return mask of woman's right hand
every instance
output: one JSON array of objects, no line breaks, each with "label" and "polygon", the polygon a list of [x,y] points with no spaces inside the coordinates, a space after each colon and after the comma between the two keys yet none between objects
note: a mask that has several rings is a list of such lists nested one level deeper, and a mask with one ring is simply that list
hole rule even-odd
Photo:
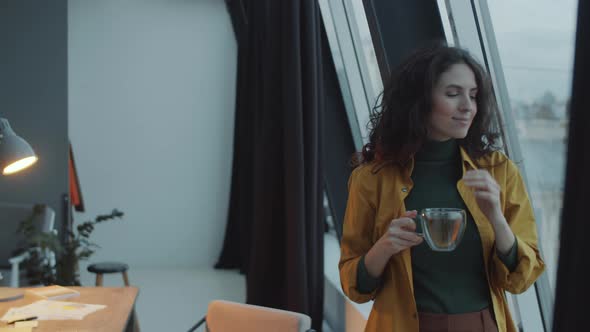
[{"label": "woman's right hand", "polygon": [[394,255],[406,249],[422,243],[423,238],[416,233],[415,234],[416,225],[413,219],[417,216],[417,211],[413,210],[405,213],[400,218],[394,219],[391,221],[387,230],[381,237],[374,246],[381,247],[379,248],[390,255],[388,256]]},{"label": "woman's right hand", "polygon": [[365,256],[365,263],[367,270],[372,277],[377,277],[381,275],[387,262],[391,256],[396,254],[406,249],[422,243],[423,238],[414,232],[416,228],[415,222],[411,219],[416,217],[417,211],[413,210],[405,212],[401,217],[391,221],[386,232],[382,235]]}]

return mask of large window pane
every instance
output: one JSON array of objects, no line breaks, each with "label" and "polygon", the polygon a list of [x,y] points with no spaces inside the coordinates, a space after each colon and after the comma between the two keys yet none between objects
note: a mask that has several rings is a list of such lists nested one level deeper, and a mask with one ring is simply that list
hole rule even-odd
[{"label": "large window pane", "polygon": [[558,256],[560,219],[563,193],[568,114],[567,110],[569,101],[574,49],[576,6],[577,0],[554,1],[542,0],[515,1],[509,0],[493,0],[488,3],[513,113],[515,117],[517,132],[522,152],[524,167],[538,223],[542,248],[547,267],[551,287],[555,289],[555,277]]}]

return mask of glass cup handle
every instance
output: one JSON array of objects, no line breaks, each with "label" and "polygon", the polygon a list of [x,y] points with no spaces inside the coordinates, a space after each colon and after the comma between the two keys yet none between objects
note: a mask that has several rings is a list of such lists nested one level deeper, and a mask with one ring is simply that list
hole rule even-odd
[{"label": "glass cup handle", "polygon": [[416,222],[421,224],[422,232],[415,232],[416,235],[421,237],[423,238],[425,237],[424,230],[424,223],[422,221],[422,216],[423,212],[419,212],[416,217]]}]

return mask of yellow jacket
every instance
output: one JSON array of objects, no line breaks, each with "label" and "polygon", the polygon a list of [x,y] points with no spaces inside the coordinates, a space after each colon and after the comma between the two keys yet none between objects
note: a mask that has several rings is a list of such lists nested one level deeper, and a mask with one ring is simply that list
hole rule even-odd
[{"label": "yellow jacket", "polygon": [[[413,293],[413,282],[410,249],[405,250],[391,257],[383,273],[381,287],[370,294],[360,294],[357,289],[357,267],[360,259],[384,233],[392,219],[400,217],[405,211],[404,200],[411,190],[413,185],[410,175],[413,169],[413,159],[405,168],[389,163],[370,163],[360,166],[353,171],[349,180],[349,196],[344,220],[339,267],[342,289],[351,300],[360,303],[374,300],[365,331],[412,332],[419,332],[416,304]],[[521,293],[531,286],[544,270],[544,263],[539,253],[536,226],[532,209],[524,183],[516,165],[501,152],[494,152],[474,162],[461,147],[463,175],[468,169],[476,169],[477,165],[489,171],[501,188],[500,198],[504,215],[518,241],[518,265],[514,271],[510,272],[498,257],[494,245],[495,238],[492,226],[480,210],[470,189],[465,187],[462,180],[458,181],[457,188],[476,224],[481,237],[487,277],[496,320],[500,332],[516,332],[506,300],[504,292]]]}]

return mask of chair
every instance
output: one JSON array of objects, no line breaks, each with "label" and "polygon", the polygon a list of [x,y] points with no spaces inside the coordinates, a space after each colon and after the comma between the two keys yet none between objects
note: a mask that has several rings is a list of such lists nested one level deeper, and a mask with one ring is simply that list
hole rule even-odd
[{"label": "chair", "polygon": [[[13,253],[23,239],[22,235],[17,233],[18,225],[25,219],[30,217],[33,212],[34,204],[27,204],[0,202],[0,237],[0,268],[4,268],[9,267],[11,271],[10,278],[10,287],[19,287],[20,282],[19,278],[20,274],[19,266],[23,261],[29,257],[28,251],[13,257]],[[55,213],[53,209],[45,205],[42,212],[34,217],[33,223],[38,226],[40,231],[45,232],[54,232],[54,225]],[[49,251],[47,255],[51,266],[55,266],[55,254]]]},{"label": "chair", "polygon": [[309,316],[299,313],[271,308],[234,302],[221,300],[215,300],[209,303],[206,316],[188,331],[193,332],[204,323],[206,323],[206,331],[217,332],[236,332],[234,331],[247,332],[316,332],[310,328],[311,320]]},{"label": "chair", "polygon": [[[103,287],[103,275],[111,273],[121,273],[122,275],[125,286],[129,287],[130,285],[127,273],[129,267],[127,264],[118,262],[104,262],[100,263],[95,263],[88,266],[87,269],[90,272],[96,274],[96,281],[95,285],[98,287]],[[131,330],[135,332],[140,332],[139,321],[135,309],[134,309],[132,313],[132,325]]]},{"label": "chair", "polygon": [[98,288],[98,286],[103,286],[103,275],[113,273],[121,273],[125,286],[130,286],[129,279],[127,273],[129,267],[127,264],[118,262],[103,262],[101,263],[95,263],[88,266],[87,269],[90,272],[96,274],[96,280],[95,284]]}]

